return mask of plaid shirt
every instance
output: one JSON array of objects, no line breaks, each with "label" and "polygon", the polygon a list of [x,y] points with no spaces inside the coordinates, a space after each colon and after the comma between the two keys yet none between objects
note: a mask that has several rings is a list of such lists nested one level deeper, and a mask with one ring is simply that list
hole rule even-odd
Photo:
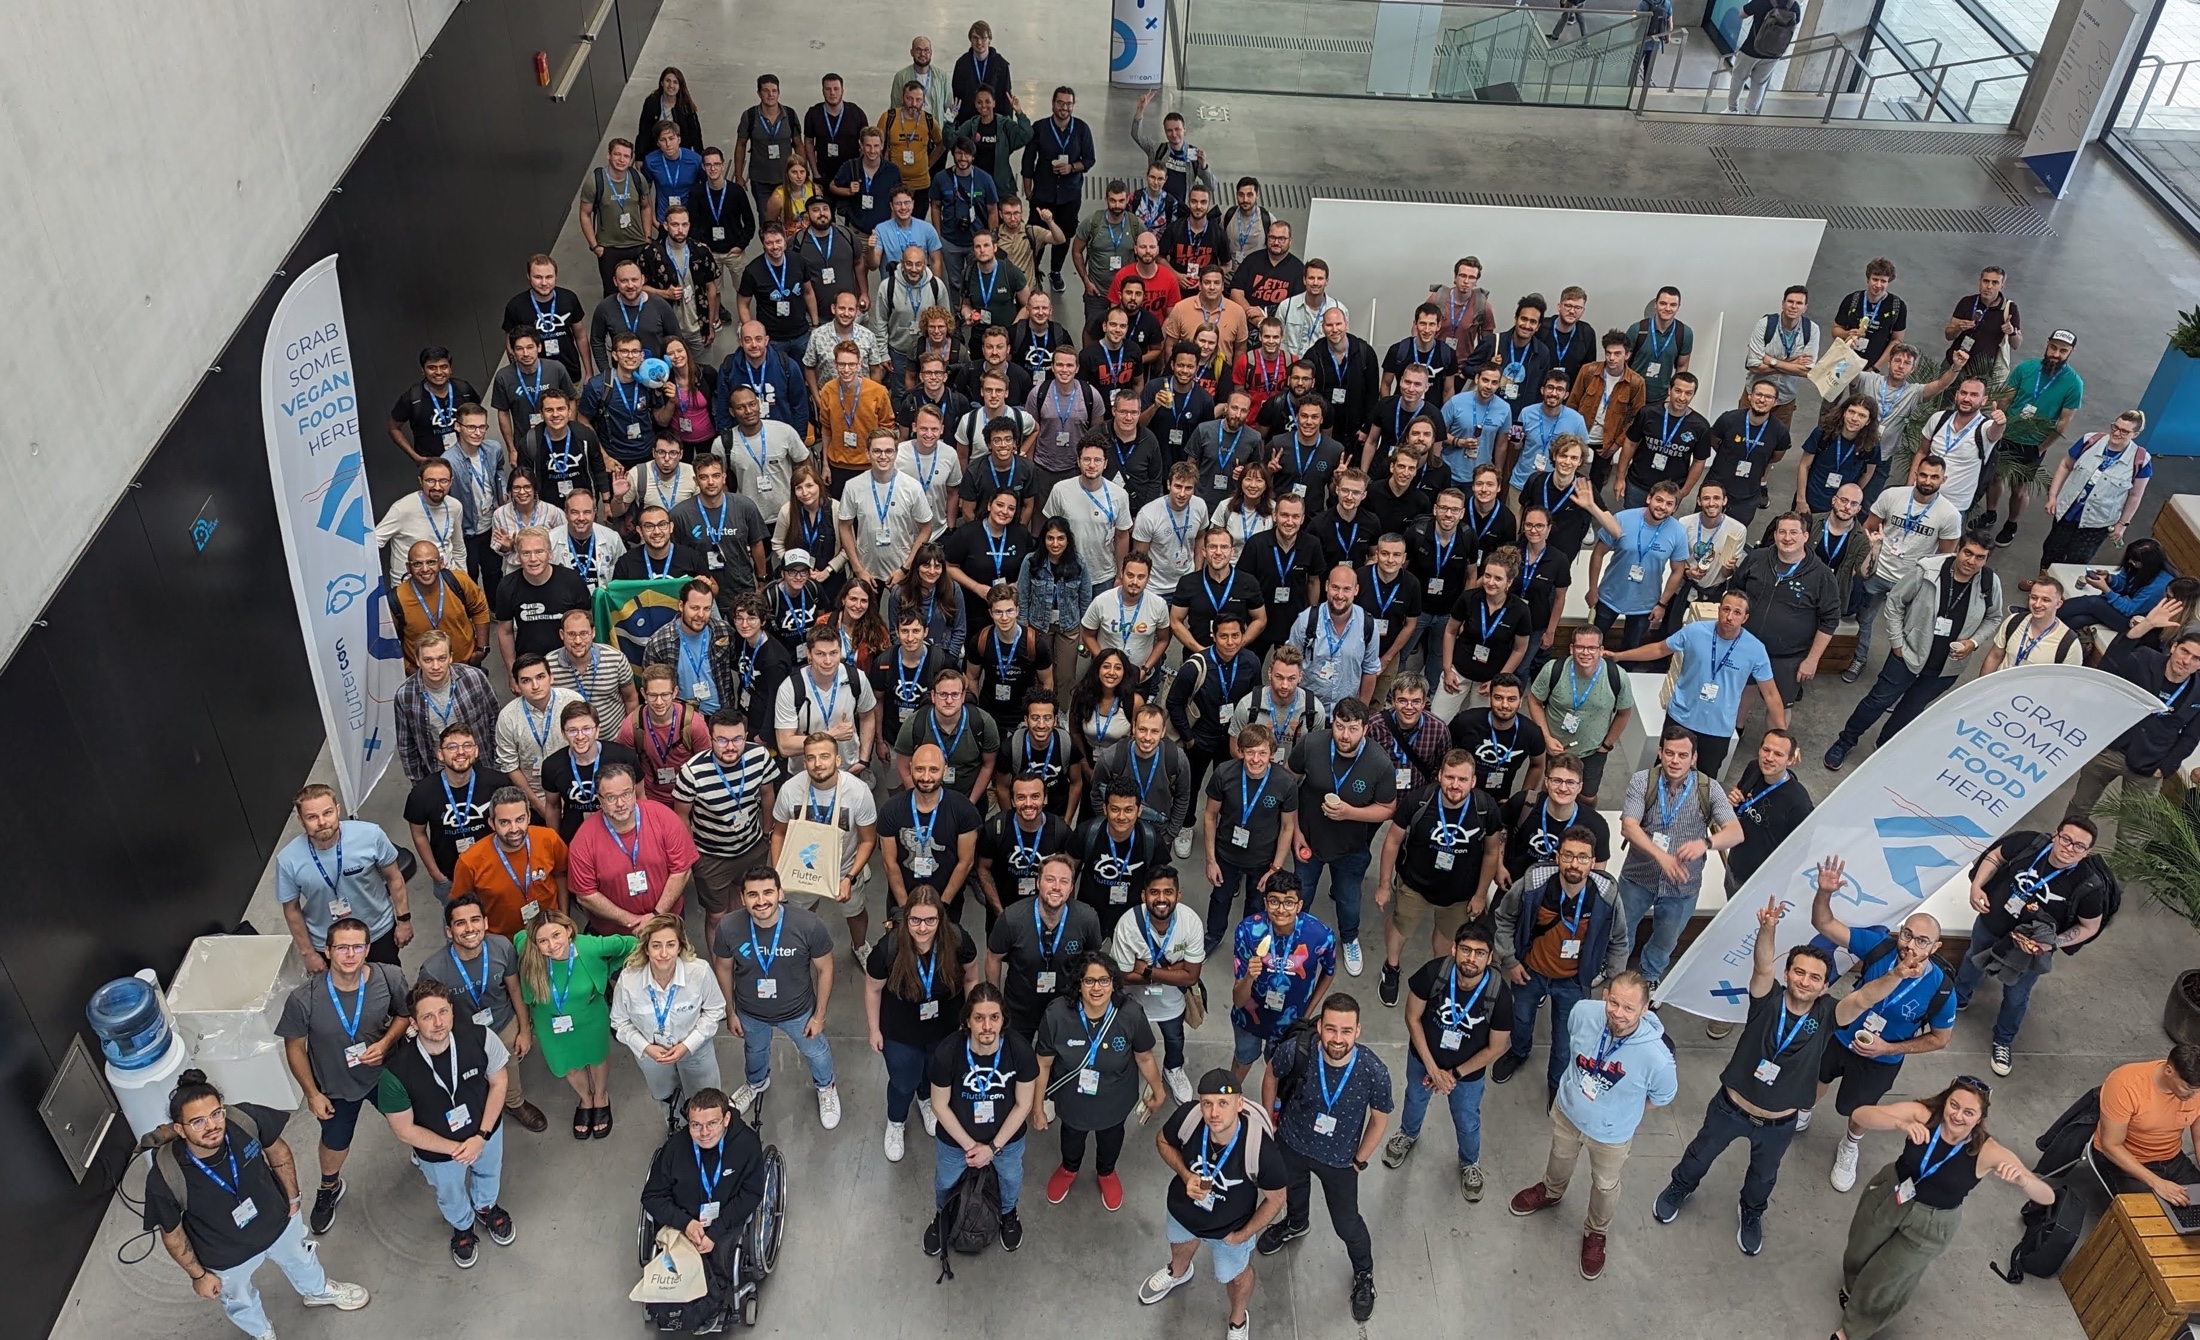
[{"label": "plaid shirt", "polygon": [[[707,286],[719,280],[719,268],[716,256],[691,234],[686,255],[691,269],[687,277],[689,316],[706,321],[711,317],[704,304]],[[647,285],[654,288],[673,289],[681,287],[679,274],[671,259],[666,238],[661,235],[653,244],[644,249],[639,261]]]},{"label": "plaid shirt", "polygon": [[1367,721],[1367,737],[1399,766],[1411,768],[1413,785],[1397,787],[1402,799],[1405,793],[1431,784],[1436,780],[1444,757],[1451,747],[1450,730],[1434,714],[1424,709],[1413,730],[1401,738],[1392,711],[1372,712]]},{"label": "plaid shirt", "polygon": [[476,741],[485,754],[493,753],[499,707],[485,673],[469,664],[453,664],[450,709],[447,716],[432,707],[418,673],[406,677],[394,696],[398,757],[408,781],[416,782],[439,769],[438,749],[440,732],[449,724],[462,722],[474,730]]},{"label": "plaid shirt", "polygon": [[[741,681],[735,667],[733,647],[735,639],[729,623],[713,611],[704,635],[708,639],[710,668],[720,708],[738,708],[740,704],[739,688]],[[677,678],[685,673],[682,667],[682,635],[685,627],[675,618],[668,621],[651,635],[645,647],[643,665],[670,665],[676,669],[677,697],[692,704],[695,700],[692,684]]]}]

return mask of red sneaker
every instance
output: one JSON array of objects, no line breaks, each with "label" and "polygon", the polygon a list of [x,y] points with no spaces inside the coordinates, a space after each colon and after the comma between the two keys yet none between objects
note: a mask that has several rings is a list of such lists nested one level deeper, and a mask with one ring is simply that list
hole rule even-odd
[{"label": "red sneaker", "polygon": [[1098,1186],[1104,1207],[1111,1213],[1120,1210],[1124,1201],[1124,1190],[1118,1174],[1111,1172],[1097,1176]]},{"label": "red sneaker", "polygon": [[1580,1272],[1583,1280],[1594,1281],[1600,1276],[1605,1266],[1606,1256],[1606,1235],[1596,1232],[1585,1232],[1582,1239],[1580,1254]]},{"label": "red sneaker", "polygon": [[1066,1168],[1058,1167],[1049,1177],[1046,1187],[1046,1196],[1049,1204],[1060,1204],[1065,1200],[1077,1178],[1077,1172]]},{"label": "red sneaker", "polygon": [[1543,1183],[1539,1181],[1518,1192],[1511,1200],[1509,1206],[1510,1213],[1516,1216],[1528,1216],[1557,1204],[1558,1198],[1551,1196]]}]

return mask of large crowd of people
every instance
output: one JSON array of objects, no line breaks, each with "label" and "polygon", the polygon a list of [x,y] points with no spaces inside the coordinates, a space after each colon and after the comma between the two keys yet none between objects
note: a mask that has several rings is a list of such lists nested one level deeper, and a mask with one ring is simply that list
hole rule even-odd
[{"label": "large crowd of people", "polygon": [[[1368,1168],[1403,1169],[1437,1100],[1449,1112],[1464,1201],[1483,1199],[1483,1088],[1525,1068],[1547,1000],[1550,1140],[1543,1177],[1509,1198],[1525,1217],[1562,1203],[1582,1153],[1589,1167],[1578,1271],[1594,1280],[1604,1264],[1624,1164],[1643,1115],[1677,1093],[1669,1025],[1650,1007],[1715,863],[1731,895],[1811,810],[1799,757],[1839,770],[1875,726],[1883,744],[1971,669],[2075,661],[2090,628],[2114,633],[2102,664],[2159,695],[2161,712],[2100,753],[2053,833],[2019,831],[1981,861],[1959,968],[1937,958],[1943,928],[1923,914],[1873,927],[1832,916],[1842,866],[1830,852],[1812,914],[1820,941],[1779,958],[1758,938],[1745,1020],[1698,1132],[1654,1203],[1671,1222],[1724,1149],[1747,1143],[1737,1242],[1760,1251],[1775,1178],[1816,1105],[1837,1084],[1833,1188],[1859,1182],[1875,1132],[1902,1139],[1866,1182],[1847,1242],[1840,1340],[1864,1340],[1901,1308],[1988,1176],[2053,1197],[1989,1136],[1990,1084],[1969,1075],[1892,1096],[1906,1059],[1944,1048],[1985,977],[2000,983],[1990,1068],[2006,1077],[2033,985],[2101,928],[2104,892],[2088,812],[2107,786],[2156,786],[2200,744],[2200,586],[2129,535],[2151,473],[2137,412],[2083,421],[2073,330],[2036,328],[1989,265],[1937,331],[1892,291],[1888,260],[1834,303],[1796,284],[1750,332],[1732,408],[1702,403],[1694,333],[1674,287],[1598,296],[1646,314],[1599,330],[1574,286],[1501,311],[1462,256],[1409,317],[1410,330],[1357,333],[1328,265],[1301,255],[1252,176],[1229,182],[1187,138],[1184,118],[1137,106],[1141,162],[1100,174],[1093,130],[1060,86],[1039,101],[979,24],[940,70],[927,38],[869,109],[832,73],[806,112],[759,79],[731,140],[713,140],[672,68],[581,188],[600,299],[584,300],[544,254],[503,314],[510,356],[485,399],[432,344],[388,437],[418,467],[377,528],[410,674],[397,698],[402,810],[444,940],[414,945],[415,905],[392,836],[309,785],[277,863],[283,915],[309,972],[280,1029],[318,1139],[317,1181],[291,1163],[282,1112],[225,1107],[195,1076],[171,1114],[183,1149],[146,1211],[202,1294],[251,1335],[270,1330],[250,1274],[272,1256],[309,1303],[356,1307],[358,1286],[328,1283],[301,1235],[325,1237],[346,1194],[343,1162],[370,1101],[429,1182],[459,1267],[514,1239],[499,1197],[505,1124],[551,1125],[540,1081],[522,1090],[521,1062],[535,1055],[572,1092],[576,1140],[613,1130],[610,1071],[620,1050],[680,1118],[643,1193],[654,1222],[683,1232],[714,1264],[712,1294],[657,1315],[663,1330],[725,1325],[721,1246],[761,1197],[762,1158],[739,1111],[772,1086],[776,1034],[794,1047],[825,1130],[853,1116],[903,1160],[913,1110],[943,1207],[969,1174],[988,1169],[1013,1252],[1027,1163],[1059,1205],[1090,1165],[1104,1211],[1138,1193],[1124,1150],[1152,1118],[1170,1258],[1136,1289],[1155,1305],[1190,1279],[1204,1243],[1235,1338],[1249,1334],[1254,1258],[1310,1233],[1317,1181],[1351,1268],[1351,1313],[1373,1313],[1380,1239],[1358,1208]],[[2200,1116],[2200,1052],[2118,1073],[2106,1154],[2139,1184],[2200,1179],[2157,1128]],[[855,1058],[824,1031],[837,977],[851,968],[884,1108],[846,1115],[837,1077]],[[605,639],[591,613],[608,583],[652,579],[677,603],[635,661]],[[1834,739],[1803,741],[1791,714],[1854,619],[1846,682],[1875,673]],[[1654,761],[1621,757],[1638,667],[1671,667]],[[2006,591],[1991,565],[2036,493],[2053,527],[2028,579]],[[1405,1021],[1403,1075],[1360,1040],[1370,1010]],[[1866,370],[1821,398],[1808,379],[1840,339]],[[1229,1037],[1231,1063],[1194,1074],[1186,1043]],[[2049,565],[2122,555],[2067,589]],[[721,1070],[721,1035],[738,1039],[742,1074]]]}]

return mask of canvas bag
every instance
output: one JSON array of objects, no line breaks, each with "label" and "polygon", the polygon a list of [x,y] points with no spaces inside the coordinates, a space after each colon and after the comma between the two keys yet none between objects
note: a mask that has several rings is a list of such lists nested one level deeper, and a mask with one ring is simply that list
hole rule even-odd
[{"label": "canvas bag", "polygon": [[680,1230],[664,1226],[656,1234],[657,1252],[644,1267],[641,1278],[629,1295],[630,1301],[647,1304],[683,1305],[700,1298],[709,1290],[705,1267],[699,1252]]},{"label": "canvas bag", "polygon": [[823,898],[837,902],[842,874],[842,844],[846,837],[838,827],[839,796],[836,784],[832,811],[825,823],[812,820],[806,800],[799,816],[789,822],[776,869],[786,894]]}]

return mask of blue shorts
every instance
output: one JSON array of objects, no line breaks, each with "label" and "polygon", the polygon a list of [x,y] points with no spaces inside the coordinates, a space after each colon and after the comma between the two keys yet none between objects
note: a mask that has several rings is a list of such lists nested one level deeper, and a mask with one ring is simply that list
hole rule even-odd
[{"label": "blue shorts", "polygon": [[1185,1227],[1171,1215],[1165,1215],[1167,1240],[1171,1245],[1196,1241],[1204,1242],[1210,1250],[1217,1281],[1226,1284],[1243,1274],[1250,1266],[1257,1240],[1257,1236],[1235,1246],[1219,1238],[1201,1238]]},{"label": "blue shorts", "polygon": [[1233,1060],[1239,1065],[1248,1066],[1274,1050],[1275,1040],[1251,1033],[1233,1024],[1234,1048]]},{"label": "blue shorts", "polygon": [[347,1151],[353,1138],[357,1122],[366,1098],[346,1100],[330,1099],[333,1111],[330,1119],[319,1123],[321,1146],[331,1151]]}]

